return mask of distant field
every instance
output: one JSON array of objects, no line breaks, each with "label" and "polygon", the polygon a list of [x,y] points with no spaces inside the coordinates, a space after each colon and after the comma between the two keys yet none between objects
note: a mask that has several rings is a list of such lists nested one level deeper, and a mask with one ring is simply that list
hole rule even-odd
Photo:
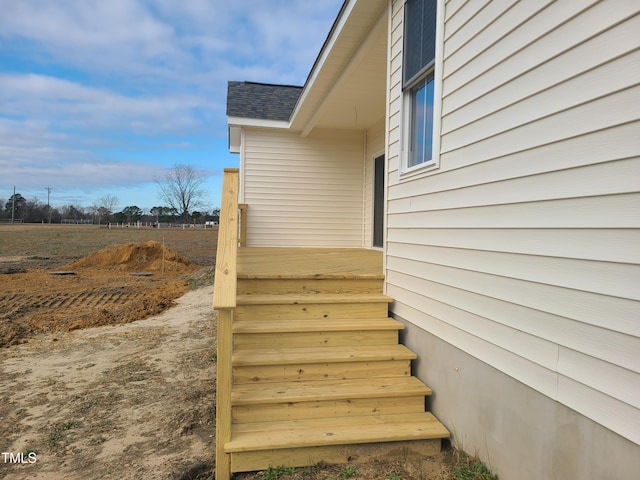
[{"label": "distant field", "polygon": [[[42,332],[65,331],[135,321],[160,312],[168,308],[188,290],[210,284],[213,279],[218,230],[189,228],[157,229],[109,229],[105,227],[69,225],[22,225],[0,225],[0,347],[18,344]],[[107,246],[130,244],[120,248],[103,250]],[[50,275],[55,271],[73,272],[66,275]],[[165,250],[149,241],[164,243]],[[132,272],[145,272],[144,276],[131,275]],[[158,265],[158,259],[162,259],[162,270]],[[193,263],[187,265],[185,258]]]},{"label": "distant field", "polygon": [[15,225],[0,225],[0,256],[22,256],[37,261],[28,263],[38,263],[48,266],[62,265],[109,245],[153,240],[162,243],[193,262],[202,266],[214,266],[218,229],[186,228],[188,229],[174,228],[155,229],[151,228],[108,228],[104,226],[17,224]]}]

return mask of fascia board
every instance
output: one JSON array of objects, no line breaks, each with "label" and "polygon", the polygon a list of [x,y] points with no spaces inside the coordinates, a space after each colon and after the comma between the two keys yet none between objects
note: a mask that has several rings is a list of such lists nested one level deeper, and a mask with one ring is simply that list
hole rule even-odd
[{"label": "fascia board", "polygon": [[228,126],[247,126],[252,127],[275,128],[286,129],[290,127],[290,121],[284,121],[259,119],[240,117],[228,117]]}]

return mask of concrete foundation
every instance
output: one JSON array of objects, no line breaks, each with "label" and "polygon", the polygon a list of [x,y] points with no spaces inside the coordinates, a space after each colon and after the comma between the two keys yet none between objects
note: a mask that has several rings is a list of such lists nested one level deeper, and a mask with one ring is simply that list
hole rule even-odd
[{"label": "concrete foundation", "polygon": [[482,459],[501,480],[614,480],[626,480],[640,477],[640,446],[622,437],[569,408],[553,400],[406,321],[398,317],[407,326],[401,335],[402,343],[419,355],[413,366],[413,373],[428,384],[435,391],[427,406],[452,433],[452,444]]}]

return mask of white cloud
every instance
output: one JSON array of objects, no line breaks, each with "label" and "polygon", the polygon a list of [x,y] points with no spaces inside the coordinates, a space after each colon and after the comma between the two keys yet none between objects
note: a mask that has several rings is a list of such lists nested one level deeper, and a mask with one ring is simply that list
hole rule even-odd
[{"label": "white cloud", "polygon": [[63,188],[81,188],[89,190],[97,186],[130,184],[138,182],[145,177],[150,179],[162,171],[161,166],[148,162],[136,162],[114,161],[100,158],[92,151],[76,144],[73,137],[53,133],[43,124],[37,122],[4,120],[0,118],[0,169],[3,173],[3,181],[19,185],[28,186],[44,182],[52,183]]},{"label": "white cloud", "polygon": [[[225,0],[0,0],[0,40],[4,64],[0,77],[0,180],[21,183],[31,180],[37,192],[42,181],[56,182],[56,189],[77,186],[90,190],[100,185],[130,185],[158,166],[153,156],[162,150],[164,163],[173,151],[179,164],[182,154],[204,149],[199,139],[225,138],[227,134],[225,111],[227,80],[247,80],[301,85],[305,80],[343,0],[244,0],[236,2]],[[228,158],[228,152],[210,152],[212,157]]]},{"label": "white cloud", "polygon": [[58,60],[81,65],[88,60],[92,66],[110,65],[119,59],[126,61],[134,59],[179,56],[180,52],[174,48],[174,33],[171,25],[157,20],[143,4],[130,0],[88,1],[82,0],[22,0],[18,2],[6,2],[0,26],[4,38],[23,38],[35,43],[34,48],[43,50]]},{"label": "white cloud", "polygon": [[9,3],[0,20],[0,36],[7,40],[21,38],[31,42],[27,53],[44,52],[54,60],[79,67],[111,72],[114,76],[131,74],[135,77],[123,80],[134,83],[138,80],[158,82],[174,80],[182,75],[181,83],[190,83],[193,79],[192,74],[214,69],[220,81],[225,81],[225,71],[218,68],[223,58],[240,67],[248,64],[265,67],[266,78],[254,79],[269,82],[286,81],[298,83],[303,82],[329,30],[330,23],[338,12],[341,0],[308,1],[264,0],[246,0],[239,2],[200,0],[177,2],[173,0],[121,0],[99,1],[75,0],[23,0]]},{"label": "white cloud", "polygon": [[102,88],[94,88],[70,81],[48,76],[29,74],[21,75],[0,75],[0,102],[3,114],[16,117],[38,118],[42,121],[57,122],[59,126],[115,130],[130,129],[138,133],[182,133],[201,129],[203,125],[194,112],[206,113],[211,107],[211,102],[204,96],[185,94],[136,96],[125,95]]}]

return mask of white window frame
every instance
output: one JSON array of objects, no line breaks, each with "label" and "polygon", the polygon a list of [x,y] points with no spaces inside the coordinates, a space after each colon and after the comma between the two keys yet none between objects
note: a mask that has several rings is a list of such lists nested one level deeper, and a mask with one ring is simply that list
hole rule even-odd
[{"label": "white window frame", "polygon": [[[442,108],[442,76],[443,56],[445,7],[444,0],[437,0],[435,56],[434,61],[422,69],[402,91],[402,110],[401,114],[402,122],[401,136],[402,146],[400,172],[400,179],[426,174],[440,167],[441,120]],[[412,126],[412,92],[416,85],[433,73],[434,85],[432,150],[431,160],[418,164],[410,166]]]}]

